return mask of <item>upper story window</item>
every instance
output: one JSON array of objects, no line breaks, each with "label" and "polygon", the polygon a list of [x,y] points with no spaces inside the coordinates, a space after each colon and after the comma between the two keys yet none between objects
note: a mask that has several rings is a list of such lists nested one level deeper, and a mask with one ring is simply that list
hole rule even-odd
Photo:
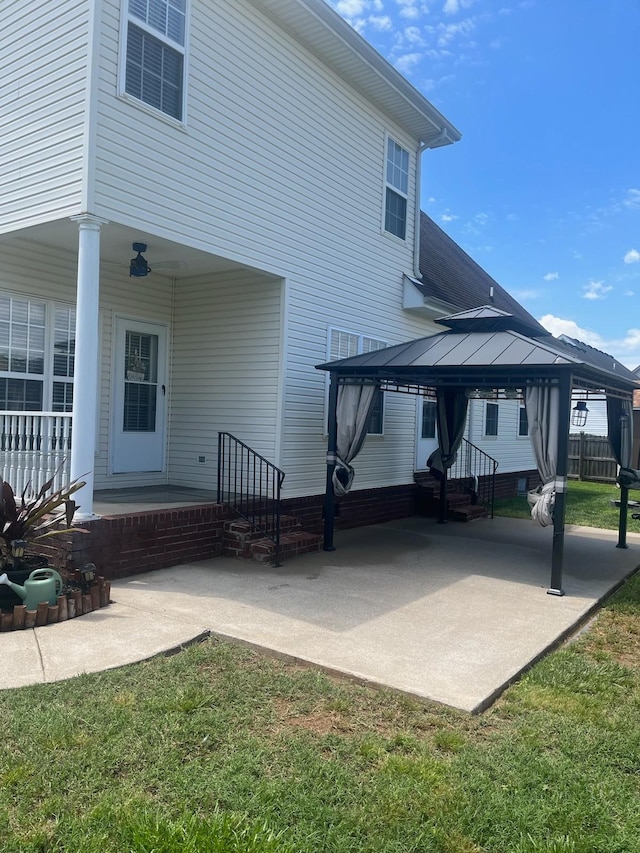
[{"label": "upper story window", "polygon": [[128,0],[126,55],[125,91],[145,103],[178,120],[183,119],[185,46],[186,36],[186,0]]},{"label": "upper story window", "polygon": [[[386,342],[367,336],[336,329],[330,329],[328,352],[329,360],[332,361],[378,350],[387,346]],[[383,435],[384,410],[384,398],[382,393],[378,393],[370,416],[367,434],[372,435]]]},{"label": "upper story window", "polygon": [[72,411],[75,338],[75,311],[73,307],[0,294],[0,410],[68,412]]},{"label": "upper story window", "polygon": [[385,217],[384,230],[404,240],[406,237],[409,172],[409,152],[396,143],[393,139],[387,138],[385,182]]}]

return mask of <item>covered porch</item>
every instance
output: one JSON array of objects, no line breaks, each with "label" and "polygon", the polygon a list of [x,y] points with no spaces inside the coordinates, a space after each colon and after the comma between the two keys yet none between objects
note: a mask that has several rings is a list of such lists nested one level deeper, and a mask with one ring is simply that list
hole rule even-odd
[{"label": "covered porch", "polygon": [[[278,408],[281,404],[283,281],[280,276],[134,226],[85,215],[36,225],[0,236],[0,474],[20,494],[27,485],[36,490],[53,476],[56,487],[78,477],[87,483],[77,496],[81,517],[88,519],[100,514],[93,505],[95,492],[145,486],[215,489],[217,433],[222,429],[238,430],[260,452],[276,458]],[[132,263],[139,256],[132,244],[144,244],[143,264]],[[242,345],[242,358],[235,357],[235,345]],[[259,423],[246,415],[259,410]]]}]

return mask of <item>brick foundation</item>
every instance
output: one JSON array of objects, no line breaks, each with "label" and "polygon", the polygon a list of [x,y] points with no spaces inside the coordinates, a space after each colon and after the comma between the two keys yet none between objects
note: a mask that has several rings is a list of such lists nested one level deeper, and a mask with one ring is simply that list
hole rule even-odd
[{"label": "brick foundation", "polygon": [[[526,490],[532,490],[536,488],[541,481],[537,469],[532,470],[511,472],[497,472],[495,480],[495,498],[507,498],[516,496],[518,493],[518,482],[521,478],[526,480]],[[414,475],[416,482],[419,486],[430,486],[439,487],[439,483],[428,471],[418,472]],[[456,480],[451,480],[448,485],[451,490],[455,491]]]},{"label": "brick foundation", "polygon": [[[95,564],[98,574],[108,579],[115,579],[185,563],[221,556],[224,552],[224,523],[235,518],[226,507],[216,504],[204,504],[193,506],[134,513],[124,516],[106,516],[83,524],[89,535],[71,531],[39,543],[39,551],[57,568],[70,572],[90,562]],[[419,487],[433,481],[429,473],[421,472],[416,475],[416,482],[398,486],[354,491],[336,503],[335,530],[342,530],[409,517],[417,513]],[[297,518],[301,527],[300,543],[291,543],[290,554],[301,553],[310,544],[301,535],[323,533],[323,494],[283,500],[282,513]],[[518,478],[527,477],[527,489],[533,489],[540,482],[536,471],[499,474],[496,478],[496,497],[516,495]],[[228,554],[234,547],[227,542]]]},{"label": "brick foundation", "polygon": [[45,555],[54,566],[70,571],[90,562],[94,563],[99,574],[110,580],[188,562],[211,558],[222,554],[222,536],[224,522],[231,517],[227,508],[217,504],[201,505],[135,513],[125,516],[104,517],[81,524],[90,534],[71,531],[39,543],[39,551]]}]

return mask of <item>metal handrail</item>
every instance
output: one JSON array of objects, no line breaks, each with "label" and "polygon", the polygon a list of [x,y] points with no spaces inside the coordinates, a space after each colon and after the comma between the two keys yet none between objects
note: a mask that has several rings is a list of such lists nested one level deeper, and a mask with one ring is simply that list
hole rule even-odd
[{"label": "metal handrail", "polygon": [[218,502],[225,504],[275,544],[274,565],[279,566],[281,524],[281,498],[282,484],[286,474],[243,442],[227,432],[218,432]]},{"label": "metal handrail", "polygon": [[495,488],[495,477],[499,462],[480,448],[463,438],[454,464],[448,472],[448,479],[463,481],[465,490],[470,494],[475,501],[480,501],[488,507],[492,518],[494,517]]}]

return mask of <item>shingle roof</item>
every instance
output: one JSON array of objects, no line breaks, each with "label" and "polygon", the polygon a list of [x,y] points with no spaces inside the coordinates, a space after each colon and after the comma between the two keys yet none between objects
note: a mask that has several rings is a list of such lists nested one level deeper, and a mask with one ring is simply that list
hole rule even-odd
[{"label": "shingle roof", "polygon": [[457,310],[473,309],[490,303],[495,307],[514,316],[527,326],[529,334],[546,336],[550,334],[499,284],[483,269],[425,213],[421,211],[420,238],[420,268],[423,282],[415,284],[425,297],[454,306]]}]

